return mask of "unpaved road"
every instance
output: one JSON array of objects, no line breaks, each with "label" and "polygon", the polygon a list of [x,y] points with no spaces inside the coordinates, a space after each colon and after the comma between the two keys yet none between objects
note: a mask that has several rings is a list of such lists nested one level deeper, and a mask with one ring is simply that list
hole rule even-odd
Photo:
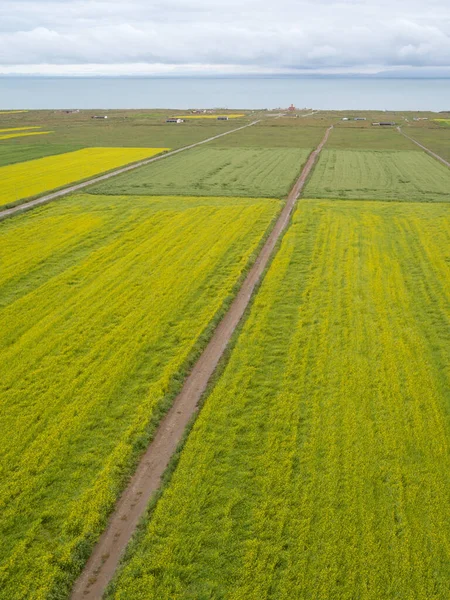
[{"label": "unpaved road", "polygon": [[167,158],[176,154],[201,145],[209,142],[224,136],[252,126],[261,121],[257,120],[245,125],[225,132],[195,143],[166,153],[152,158],[146,159],[140,161],[120,168],[100,176],[97,176],[81,183],[75,184],[58,191],[47,194],[36,199],[13,207],[8,209],[0,210],[0,220],[4,219],[31,209],[84,188],[145,165]]},{"label": "unpaved road", "polygon": [[449,162],[422,144],[406,134],[402,131],[401,127],[397,127],[397,129],[402,135],[410,140],[430,155],[441,162],[448,167],[450,167],[450,162]]},{"label": "unpaved road", "polygon": [[217,327],[210,341],[193,368],[171,408],[161,422],[153,440],[141,460],[130,482],[119,500],[106,529],[100,538],[80,577],[75,584],[71,596],[71,600],[100,599],[117,568],[122,554],[134,532],[139,520],[144,513],[152,495],[159,487],[162,476],[185,431],[186,426],[197,409],[198,403],[231,337],[250,301],[252,294],[264,271],[280,236],[288,224],[293,209],[311,170],[332,128],[330,127],[316,150],[311,154],[291,192],[281,213],[273,229],[228,311]]}]

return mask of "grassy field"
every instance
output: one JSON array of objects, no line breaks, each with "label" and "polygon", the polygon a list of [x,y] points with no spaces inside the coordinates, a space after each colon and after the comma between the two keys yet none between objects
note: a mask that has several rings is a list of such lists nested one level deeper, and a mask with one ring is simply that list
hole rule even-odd
[{"label": "grassy field", "polygon": [[317,127],[283,126],[272,126],[265,121],[257,125],[240,131],[232,135],[223,137],[211,143],[211,145],[225,147],[264,147],[273,148],[280,147],[312,149],[319,144],[325,132],[325,128]]},{"label": "grassy field", "polygon": [[138,160],[154,156],[168,149],[162,148],[90,148],[68,153],[41,158],[30,161],[0,167],[0,177],[2,184],[0,191],[0,206],[5,206],[16,203],[19,201],[69,184]]},{"label": "grassy field", "polygon": [[25,154],[30,153],[36,158],[59,153],[62,146],[67,151],[87,147],[164,147],[176,148],[191,144],[246,124],[249,119],[236,122],[228,121],[194,120],[181,124],[165,124],[166,116],[172,116],[165,111],[142,113],[142,111],[106,111],[108,120],[91,119],[97,113],[93,111],[80,111],[79,113],[67,114],[63,111],[30,111],[26,112],[0,114],[0,129],[37,126],[46,131],[52,131],[51,135],[28,136],[2,140],[0,144],[0,164],[15,163],[21,152]]},{"label": "grassy field", "polygon": [[370,128],[360,129],[362,128],[354,128],[348,129],[335,127],[332,132],[327,143],[327,148],[332,149],[379,150],[415,150],[420,152],[420,149],[412,142],[400,134],[396,129]]},{"label": "grassy field", "polygon": [[3,332],[0,341],[1,386],[0,427],[2,433],[0,499],[0,599],[61,598],[95,541],[138,453],[144,449],[163,408],[167,408],[188,367],[201,348],[280,207],[281,202],[253,199],[137,198],[74,196],[3,223],[0,229],[0,311]]},{"label": "grassy field", "polygon": [[0,111],[0,115],[3,115],[8,114],[6,115],[12,114],[25,113],[30,112],[27,110],[11,110],[7,111]]},{"label": "grassy field", "polygon": [[51,134],[54,132],[50,131],[29,131],[27,132],[17,132],[0,134],[0,140],[12,139],[43,135]]},{"label": "grassy field", "polygon": [[244,114],[231,113],[229,114],[200,114],[176,115],[176,118],[189,119],[217,119],[220,117],[227,117],[228,119],[232,119],[241,118],[247,116]]},{"label": "grassy field", "polygon": [[90,189],[92,193],[111,194],[165,195],[163,194],[206,196],[278,197],[286,195],[307,159],[309,151],[305,149],[283,148],[214,148],[209,146],[191,150],[187,153],[180,154],[163,161],[143,167],[132,173],[122,175]]},{"label": "grassy field", "polygon": [[450,162],[450,129],[438,129],[416,128],[405,128],[404,132],[436,153],[446,160]]},{"label": "grassy field", "polygon": [[44,144],[40,143],[28,144],[11,144],[7,142],[0,144],[0,167],[20,162],[27,161],[63,153],[79,150],[83,147],[79,145],[57,144]]},{"label": "grassy field", "polygon": [[450,341],[450,213],[446,205],[302,200],[223,372],[198,417],[171,480],[134,545],[112,595],[115,600],[207,600],[307,600],[448,600],[450,589],[449,455]]},{"label": "grassy field", "polygon": [[326,150],[322,152],[313,174],[306,187],[305,195],[309,197],[326,198],[369,199],[413,201],[450,201],[450,170],[422,151],[374,151]]},{"label": "grassy field", "polygon": [[0,134],[6,133],[10,133],[19,131],[23,131],[27,130],[28,131],[36,129],[40,129],[40,126],[28,126],[24,127],[16,127],[10,128],[12,127],[4,128],[0,128]]}]

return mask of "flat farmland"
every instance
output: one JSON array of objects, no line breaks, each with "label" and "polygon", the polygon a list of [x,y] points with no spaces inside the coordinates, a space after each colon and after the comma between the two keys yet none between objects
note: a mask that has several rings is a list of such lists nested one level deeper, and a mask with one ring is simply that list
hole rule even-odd
[{"label": "flat farmland", "polygon": [[346,128],[344,126],[334,128],[327,143],[327,149],[343,149],[348,150],[352,149],[359,150],[408,150],[421,151],[416,145],[402,135],[395,129],[379,127],[361,128]]},{"label": "flat farmland", "polygon": [[169,159],[140,168],[134,172],[118,176],[90,189],[90,193],[108,194],[225,196],[264,197],[281,197],[287,194],[311,151],[303,148],[219,148],[209,147],[196,148],[186,153],[174,156]]},{"label": "flat farmland", "polygon": [[307,197],[350,199],[370,199],[412,201],[437,201],[446,202],[450,201],[450,170],[422,151],[367,151],[345,150],[323,150],[313,174],[307,185],[305,192]]},{"label": "flat farmland", "polygon": [[17,131],[8,133],[1,133],[0,136],[0,140],[2,140],[18,138],[34,136],[45,135],[53,133],[54,132],[48,131],[30,131],[26,132],[22,131],[23,132]]},{"label": "flat farmland", "polygon": [[14,144],[5,142],[5,143],[0,144],[0,167],[10,164],[27,161],[54,155],[82,149],[82,146],[61,144],[44,144],[40,143],[30,144]]},{"label": "flat farmland", "polygon": [[[14,127],[39,126],[44,130],[54,132],[49,136],[38,136],[34,138],[37,144],[56,145],[80,145],[84,147],[165,147],[176,148],[202,140],[246,124],[250,119],[223,121],[215,121],[199,119],[180,124],[166,123],[166,118],[174,115],[177,111],[165,111],[144,113],[140,111],[120,111],[112,110],[96,112],[82,109],[79,113],[68,114],[64,111],[31,111],[15,114],[0,114],[0,128]],[[15,144],[29,145],[32,138],[19,138],[14,140]],[[92,119],[97,115],[105,115],[108,119]],[[9,141],[5,140],[0,146]]]},{"label": "flat farmland", "polygon": [[0,309],[2,328],[0,343],[0,428],[2,432],[0,500],[0,597],[10,600],[35,598],[64,597],[99,533],[139,453],[145,448],[163,411],[167,409],[193,361],[204,344],[256,252],[268,228],[282,207],[280,201],[230,198],[142,198],[74,196],[2,223],[0,227]]},{"label": "flat farmland", "polygon": [[133,162],[157,155],[168,149],[161,148],[89,148],[76,151],[4,166],[0,168],[0,179],[2,183],[0,190],[0,206],[5,206],[16,203],[22,200],[93,176]]},{"label": "flat farmland", "polygon": [[450,129],[430,129],[423,127],[418,127],[412,128],[404,128],[404,132],[446,160],[450,162]]},{"label": "flat farmland", "polygon": [[271,148],[281,147],[288,148],[304,148],[310,150],[319,144],[325,132],[325,127],[304,127],[296,125],[291,125],[279,126],[278,124],[268,125],[266,120],[261,123],[249,128],[239,131],[232,135],[223,137],[211,143],[212,146],[229,147],[258,147],[262,148],[266,147]]},{"label": "flat farmland", "polygon": [[450,589],[449,455],[450,341],[450,212],[445,204],[422,204],[302,200],[260,289],[228,361],[194,424],[169,483],[138,535],[109,596],[117,600],[230,599],[237,600],[372,600],[389,599],[448,600]]}]

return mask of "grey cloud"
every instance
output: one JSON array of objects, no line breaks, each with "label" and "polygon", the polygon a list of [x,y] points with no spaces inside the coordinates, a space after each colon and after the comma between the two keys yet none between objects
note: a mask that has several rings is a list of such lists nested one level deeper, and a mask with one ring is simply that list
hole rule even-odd
[{"label": "grey cloud", "polygon": [[0,9],[0,66],[14,70],[13,65],[106,65],[123,64],[176,65],[189,64],[245,67],[275,69],[325,69],[409,66],[418,67],[450,67],[450,12],[446,5],[448,0],[432,0],[425,5],[415,0],[306,1],[282,0],[276,3],[265,0],[217,0],[212,3],[206,0],[131,0],[125,3],[121,0],[93,1],[39,0],[14,2],[5,0]]}]

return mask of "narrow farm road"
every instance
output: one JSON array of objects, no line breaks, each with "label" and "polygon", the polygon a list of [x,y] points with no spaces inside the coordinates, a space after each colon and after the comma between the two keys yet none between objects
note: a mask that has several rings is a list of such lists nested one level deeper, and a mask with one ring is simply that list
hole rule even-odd
[{"label": "narrow farm road", "polygon": [[100,599],[117,568],[121,557],[137,526],[147,506],[152,495],[160,486],[161,478],[184,433],[185,429],[198,407],[198,403],[212,375],[249,303],[256,286],[260,280],[282,233],[286,229],[297,200],[314,165],[333,127],[330,127],[316,150],[312,152],[299,177],[288,197],[285,205],[267,240],[228,311],[216,329],[210,341],[191,371],[171,408],[161,422],[153,440],[148,447],[127,487],[122,494],[105,530],[94,549],[92,554],[79,578],[75,583],[71,596],[72,600]]},{"label": "narrow farm road", "polygon": [[430,155],[448,167],[450,167],[450,162],[449,162],[428,148],[417,141],[413,138],[406,134],[402,131],[401,127],[397,127],[397,129],[402,135],[410,140]]},{"label": "narrow farm road", "polygon": [[137,168],[169,157],[179,153],[212,141],[224,136],[252,126],[260,122],[259,119],[248,124],[225,132],[208,138],[204,140],[177,149],[155,157],[142,160],[124,167],[121,167],[103,175],[97,176],[83,182],[71,185],[61,190],[44,195],[36,199],[13,207],[8,209],[0,210],[0,220],[7,218],[26,211],[51,201],[105,180],[109,179],[120,174],[133,170]]}]

